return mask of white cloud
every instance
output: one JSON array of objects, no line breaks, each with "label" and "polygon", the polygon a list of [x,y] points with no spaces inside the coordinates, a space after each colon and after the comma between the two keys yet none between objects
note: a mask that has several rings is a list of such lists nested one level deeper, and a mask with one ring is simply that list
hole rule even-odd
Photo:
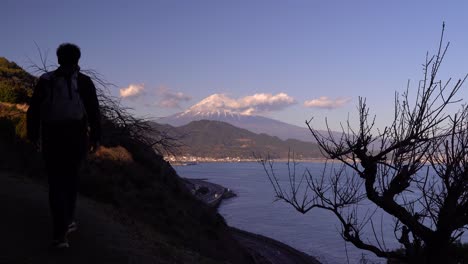
[{"label": "white cloud", "polygon": [[144,89],[144,84],[130,84],[128,87],[120,89],[120,96],[124,98],[128,98],[137,97],[143,93]]},{"label": "white cloud", "polygon": [[238,100],[239,106],[239,110],[242,110],[244,114],[248,114],[250,115],[256,112],[265,112],[276,111],[281,110],[297,102],[290,96],[285,93],[279,93],[275,95],[263,93],[259,93],[261,94],[256,94],[249,96],[244,97]]},{"label": "white cloud", "polygon": [[285,93],[279,93],[275,95],[264,93],[259,93],[253,95],[247,96],[237,99],[232,98],[224,94],[214,94],[204,99],[192,107],[190,111],[197,111],[202,112],[223,110],[221,111],[229,111],[246,115],[250,115],[281,110],[297,102],[290,96]]},{"label": "white cloud", "polygon": [[339,108],[351,101],[351,98],[347,97],[348,98],[337,98],[333,100],[328,97],[324,96],[323,96],[316,99],[309,100],[304,102],[304,106],[311,108],[315,108],[334,109]]},{"label": "white cloud", "polygon": [[180,105],[181,102],[187,101],[191,100],[191,96],[185,94],[181,92],[174,92],[167,88],[168,87],[161,86],[158,90],[158,94],[161,98],[158,103],[158,106],[166,108],[181,108]]}]

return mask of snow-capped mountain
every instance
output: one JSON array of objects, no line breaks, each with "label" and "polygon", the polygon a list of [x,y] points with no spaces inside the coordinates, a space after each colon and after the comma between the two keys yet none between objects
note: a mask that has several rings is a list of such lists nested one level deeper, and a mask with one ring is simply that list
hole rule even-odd
[{"label": "snow-capped mountain", "polygon": [[204,120],[212,120],[225,122],[233,125],[237,127],[243,128],[255,133],[264,133],[285,140],[289,138],[305,141],[314,141],[312,136],[308,128],[293,125],[269,118],[256,115],[251,115],[251,109],[242,105],[238,102],[227,97],[221,94],[214,94],[204,99],[183,112],[166,117],[161,118],[155,121],[162,124],[168,124],[174,126],[180,126],[185,125],[193,121]]}]

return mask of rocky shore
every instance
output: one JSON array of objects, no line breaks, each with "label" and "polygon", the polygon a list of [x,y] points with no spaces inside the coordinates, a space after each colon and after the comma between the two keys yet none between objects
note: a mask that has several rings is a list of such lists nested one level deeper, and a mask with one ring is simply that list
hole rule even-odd
[{"label": "rocky shore", "polygon": [[217,184],[211,183],[203,179],[190,179],[184,178],[184,182],[194,196],[210,206],[217,208],[220,204],[223,199],[228,199],[237,195],[229,189]]},{"label": "rocky shore", "polygon": [[[233,235],[250,253],[257,264],[317,264],[321,263],[317,259],[291,247],[285,244],[267,237],[231,227],[231,231]],[[208,182],[203,179],[190,179],[184,178],[185,183],[193,195],[202,201],[209,205],[217,208],[224,199],[235,197],[236,195],[233,191],[220,185]]]}]

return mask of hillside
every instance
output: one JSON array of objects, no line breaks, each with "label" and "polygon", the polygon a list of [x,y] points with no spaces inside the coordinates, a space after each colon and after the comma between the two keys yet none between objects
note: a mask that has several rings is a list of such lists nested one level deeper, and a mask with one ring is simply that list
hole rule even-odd
[{"label": "hillside", "polygon": [[[0,171],[0,209],[2,216],[0,223],[0,232],[2,236],[0,240],[1,253],[0,258],[0,263],[65,263],[69,264],[92,263],[109,263],[116,264],[139,263],[156,263],[167,264],[194,260],[194,258],[184,260],[184,254],[174,255],[167,260],[151,252],[171,249],[160,244],[147,243],[149,239],[142,239],[140,232],[131,225],[125,225],[121,223],[119,214],[109,206],[105,206],[83,197],[79,197],[78,208],[79,214],[77,220],[79,224],[79,231],[70,235],[72,246],[67,254],[49,251],[48,246],[52,238],[48,228],[50,224],[48,203],[47,187],[32,180],[10,172]],[[34,215],[34,221],[31,221],[31,215]]]},{"label": "hillside", "polygon": [[26,103],[28,99],[32,94],[33,86],[36,80],[36,78],[24,70],[15,63],[8,61],[5,57],[0,57],[0,102],[17,103]]},{"label": "hillside", "polygon": [[[79,186],[80,194],[113,207],[122,215],[127,217],[127,224],[145,228],[143,234],[151,234],[151,242],[158,246],[153,253],[161,258],[161,262],[178,263],[190,263],[187,258],[199,263],[250,263],[250,255],[232,236],[223,218],[213,209],[196,200],[185,187],[173,168],[151,149],[136,140],[124,131],[116,131],[117,127],[113,122],[103,117],[103,146],[98,153],[89,157],[82,171]],[[19,108],[14,104],[5,104],[4,101],[16,103],[27,101],[27,96],[25,100],[8,101],[4,99],[0,100],[0,171],[8,171],[31,178],[42,184],[46,183],[42,159],[35,149],[25,138],[25,108]],[[19,89],[29,89],[29,74],[21,69],[14,69],[12,75],[7,69],[8,75],[2,75],[7,85],[0,87],[0,92]],[[7,62],[8,69],[17,64]],[[17,86],[7,86],[12,82]],[[28,219],[34,219],[33,214]]]},{"label": "hillside", "polygon": [[295,139],[281,140],[280,138],[264,134],[257,134],[245,129],[239,128],[225,122],[204,120],[190,122],[186,125],[178,127],[172,127],[168,125],[162,125],[154,124],[158,129],[165,130],[177,137],[180,137],[183,144],[180,155],[202,157],[207,157],[219,159],[227,157],[245,159],[252,159],[254,154],[258,156],[264,156],[269,155],[274,158],[287,158],[290,151],[295,153],[296,158],[300,159],[321,158],[322,156],[316,143],[300,141]]}]

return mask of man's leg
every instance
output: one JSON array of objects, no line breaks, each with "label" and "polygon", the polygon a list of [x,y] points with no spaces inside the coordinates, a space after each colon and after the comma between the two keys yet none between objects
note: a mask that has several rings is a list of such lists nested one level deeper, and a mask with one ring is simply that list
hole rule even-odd
[{"label": "man's leg", "polygon": [[54,240],[60,241],[65,240],[66,230],[67,232],[66,207],[66,183],[64,180],[63,170],[61,170],[61,166],[57,164],[53,165],[51,164],[47,164],[48,168],[49,195],[49,202],[53,223],[53,236]]},{"label": "man's leg", "polygon": [[66,206],[67,212],[67,226],[73,222],[74,222],[77,198],[79,179],[79,173],[82,162],[85,157],[86,147],[86,127],[82,121],[78,121],[73,123],[68,126],[69,130],[67,134],[73,139],[69,140],[69,144],[67,149],[69,158],[67,162],[68,166],[67,176],[67,202]]},{"label": "man's leg", "polygon": [[78,187],[79,162],[73,162],[70,166],[68,172],[66,199],[66,216],[67,228],[75,219],[75,214],[77,197]]},{"label": "man's leg", "polygon": [[54,239],[64,240],[68,230],[68,225],[73,221],[76,204],[78,177],[78,172],[81,161],[84,156],[84,139],[86,135],[85,127],[83,126],[83,122],[64,122],[46,126],[46,131],[45,135],[46,142],[44,155],[49,176],[49,197],[54,226]]}]

